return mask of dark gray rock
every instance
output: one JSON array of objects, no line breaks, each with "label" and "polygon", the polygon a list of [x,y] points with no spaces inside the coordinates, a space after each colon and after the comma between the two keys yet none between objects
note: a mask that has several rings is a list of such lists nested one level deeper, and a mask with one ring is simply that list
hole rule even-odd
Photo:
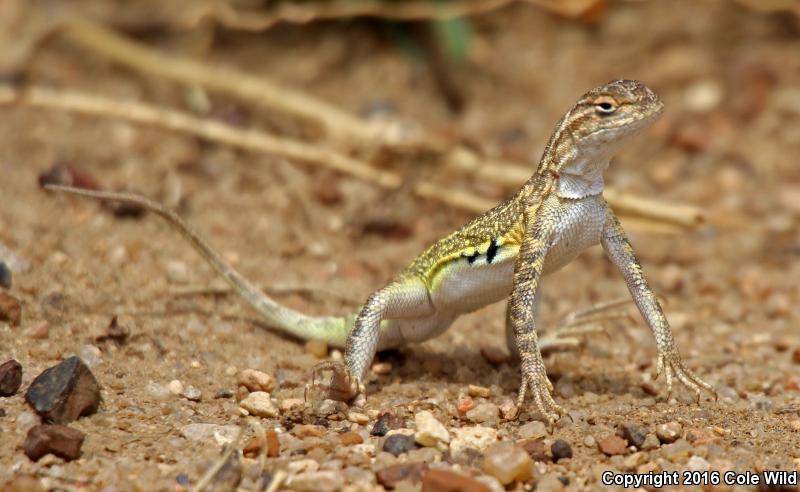
[{"label": "dark gray rock", "polygon": [[6,397],[14,395],[20,389],[22,378],[22,367],[20,363],[13,359],[11,359],[0,365],[0,396]]},{"label": "dark gray rock", "polygon": [[395,456],[399,456],[401,454],[406,453],[416,448],[415,439],[413,435],[395,434],[388,437],[385,441],[383,447],[383,451],[389,452]]},{"label": "dark gray rock", "polygon": [[26,393],[25,398],[28,403],[42,418],[44,422],[62,424],[70,422],[80,417],[92,414],[98,409],[100,401],[100,388],[94,376],[86,365],[77,356],[73,356],[52,367],[47,369],[35,378]]}]

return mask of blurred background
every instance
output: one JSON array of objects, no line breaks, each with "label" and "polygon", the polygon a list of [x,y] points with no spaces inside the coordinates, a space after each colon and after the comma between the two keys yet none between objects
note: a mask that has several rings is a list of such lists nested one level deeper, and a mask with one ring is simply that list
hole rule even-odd
[{"label": "blurred background", "polygon": [[[173,290],[207,285],[214,278],[209,268],[157,221],[140,221],[137,209],[100,209],[91,203],[50,196],[38,187],[44,181],[141,192],[178,209],[245,273],[290,306],[319,314],[352,310],[428,244],[515,191],[532,172],[556,122],[584,91],[615,78],[638,78],[661,96],[667,108],[658,123],[619,152],[606,177],[609,201],[620,214],[654,287],[667,299],[666,309],[685,357],[730,400],[711,413],[693,415],[697,425],[722,425],[739,437],[736,464],[790,467],[797,457],[786,415],[769,411],[798,401],[800,264],[800,2],[793,0],[350,0],[227,0],[113,1],[3,0],[0,4],[0,256],[14,273],[14,293],[24,305],[22,331],[3,330],[0,340],[34,374],[62,356],[76,351],[114,314],[159,310],[179,313],[170,318],[135,318],[135,330],[157,339],[164,351],[104,352],[96,373],[116,379],[133,396],[144,380],[167,381],[177,376],[211,393],[229,364],[271,369],[304,350],[301,345],[253,328],[250,311],[230,298],[175,298]],[[420,364],[397,364],[401,381],[378,395],[378,404],[418,391],[417,381],[455,393],[466,381],[499,386],[507,396],[517,390],[514,371],[495,371],[475,353],[487,343],[501,346],[503,309],[495,305],[461,321],[454,331],[405,355]],[[596,248],[545,282],[546,317],[551,320],[589,303],[626,295],[624,283]],[[625,392],[595,374],[606,370],[639,382],[641,368],[652,369],[652,336],[642,326],[629,330],[636,343],[595,350],[576,367],[573,354],[548,363],[581,392]],[[146,440],[134,445],[137,467],[162,451]],[[166,432],[193,416],[177,409],[159,425]],[[26,330],[43,319],[53,327],[43,340]],[[123,392],[107,395],[108,409],[125,408]],[[223,328],[214,328],[222,312],[240,317]],[[112,459],[115,454],[93,443],[96,460]],[[175,361],[202,360],[202,375]],[[575,469],[599,457],[583,453],[574,460]],[[188,320],[200,331],[188,333],[173,329]],[[17,458],[9,448],[0,454],[6,464]],[[442,353],[453,359],[452,368],[437,361]],[[199,412],[215,413],[208,400]],[[153,413],[143,396],[144,414]]]}]

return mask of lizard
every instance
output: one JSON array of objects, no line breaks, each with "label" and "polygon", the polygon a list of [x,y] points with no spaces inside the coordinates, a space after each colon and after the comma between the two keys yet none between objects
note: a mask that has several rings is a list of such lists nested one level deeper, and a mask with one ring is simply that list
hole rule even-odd
[{"label": "lizard", "polygon": [[521,380],[516,403],[518,416],[529,392],[537,411],[551,424],[565,411],[552,397],[553,386],[547,376],[541,349],[559,344],[558,335],[540,338],[537,319],[542,277],[561,268],[588,247],[601,244],[610,260],[622,274],[635,305],[653,334],[657,350],[656,376],[664,375],[668,396],[671,392],[674,378],[694,392],[699,403],[703,389],[716,397],[715,389],[685,366],[672,335],[670,325],[619,220],[603,198],[604,172],[621,144],[654,122],[663,111],[664,104],[650,88],[638,81],[617,79],[584,93],[557,124],[531,177],[514,195],[431,245],[385,286],[374,292],[357,312],[344,316],[309,316],[279,304],[240,274],[176,213],[158,203],[133,194],[50,185],[46,188],[99,199],[137,204],[165,218],[243,298],[273,326],[305,340],[316,339],[345,349],[344,362],[326,361],[315,368],[334,372],[329,389],[332,395],[342,400],[364,399],[366,374],[376,351],[427,340],[445,332],[458,316],[507,298],[506,338],[509,349],[520,361]]}]

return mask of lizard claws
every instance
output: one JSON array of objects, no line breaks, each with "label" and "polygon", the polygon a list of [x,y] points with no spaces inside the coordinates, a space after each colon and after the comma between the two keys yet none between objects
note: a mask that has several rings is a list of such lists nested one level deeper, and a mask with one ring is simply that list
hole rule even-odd
[{"label": "lizard claws", "polygon": [[326,386],[329,398],[340,401],[349,401],[365,393],[365,388],[362,382],[354,376],[347,366],[340,362],[336,361],[323,361],[315,366],[312,370],[312,385],[318,386],[317,379],[317,374],[321,372],[328,371],[332,371],[332,377],[330,381]]},{"label": "lizard claws", "polygon": [[542,366],[540,369],[527,370],[523,367],[523,375],[516,406],[517,410],[515,417],[519,416],[523,404],[529,387],[531,391],[537,411],[542,414],[549,424],[554,423],[562,415],[566,413],[564,409],[554,401],[552,395],[553,387]]},{"label": "lizard claws", "polygon": [[672,349],[661,352],[658,356],[656,370],[656,379],[663,373],[665,377],[667,390],[667,399],[670,398],[672,391],[673,377],[678,379],[681,383],[695,393],[697,403],[701,402],[702,390],[710,392],[717,401],[718,397],[716,390],[708,383],[699,378],[696,374],[684,366],[682,360],[676,350]]}]

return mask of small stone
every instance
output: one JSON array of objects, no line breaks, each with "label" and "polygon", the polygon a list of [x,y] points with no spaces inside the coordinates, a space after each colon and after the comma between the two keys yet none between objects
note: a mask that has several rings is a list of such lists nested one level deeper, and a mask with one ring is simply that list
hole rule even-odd
[{"label": "small stone", "polygon": [[261,391],[257,391],[251,393],[239,403],[240,407],[253,415],[260,417],[269,417],[273,418],[279,415],[278,409],[274,405],[271,400],[269,393]]},{"label": "small stone", "polygon": [[656,427],[656,434],[659,439],[662,443],[673,443],[681,436],[682,432],[682,427],[680,423],[676,422],[670,422],[661,424]]},{"label": "small stone", "polygon": [[499,410],[496,404],[485,402],[479,404],[474,408],[466,413],[467,420],[478,423],[493,422],[497,422],[499,415]]},{"label": "small stone", "polygon": [[214,394],[213,398],[216,399],[225,399],[232,398],[234,395],[233,391],[229,389],[219,389],[214,392]]},{"label": "small stone", "polygon": [[269,430],[265,433],[267,445],[267,457],[275,457],[279,456],[280,452],[280,442],[278,438],[277,433],[273,430]]},{"label": "small stone", "polygon": [[418,444],[429,447],[437,447],[446,444],[450,442],[450,437],[448,432],[444,426],[435,418],[431,412],[427,411],[421,411],[416,413],[415,418],[416,429],[415,440]]},{"label": "small stone", "polygon": [[451,431],[453,435],[449,446],[451,454],[455,456],[464,453],[466,449],[474,449],[480,451],[484,451],[489,446],[497,441],[497,430],[491,427],[477,426],[472,427],[454,428]]},{"label": "small stone", "polygon": [[800,432],[800,420],[796,419],[790,422],[790,427],[796,432]]},{"label": "small stone", "polygon": [[391,430],[403,428],[405,424],[402,419],[398,417],[391,411],[385,411],[380,414],[369,435],[383,437]]},{"label": "small stone", "polygon": [[627,423],[620,426],[620,431],[623,437],[629,444],[634,446],[638,449],[642,449],[642,446],[647,435],[647,431],[641,426],[631,423]]},{"label": "small stone", "polygon": [[171,381],[166,385],[171,394],[176,396],[181,394],[184,390],[184,386],[182,382],[176,379]]},{"label": "small stone", "polygon": [[622,469],[629,472],[637,470],[638,468],[646,463],[648,459],[648,454],[643,452],[639,451],[624,458],[622,462]]},{"label": "small stone", "polygon": [[686,468],[691,471],[706,471],[710,469],[710,465],[708,461],[701,457],[696,455],[690,457],[686,465]]},{"label": "small stone", "polygon": [[394,434],[387,437],[383,445],[382,450],[392,454],[392,455],[397,456],[416,448],[416,445],[414,436],[402,434]]},{"label": "small stone", "polygon": [[598,441],[598,446],[601,452],[609,456],[626,454],[627,450],[627,445],[625,440],[618,436],[612,435]]},{"label": "small stone", "polygon": [[331,399],[324,399],[319,401],[314,411],[316,415],[323,417],[331,417],[335,414],[340,412],[344,413],[347,409],[347,405],[343,402]]},{"label": "small stone", "polygon": [[26,393],[25,398],[29,405],[47,422],[64,424],[83,416],[92,414],[98,409],[100,402],[100,389],[94,376],[86,365],[75,355],[58,364],[45,370],[34,379]]},{"label": "small stone", "polygon": [[22,380],[22,367],[20,363],[13,359],[11,359],[0,365],[0,396],[6,397],[14,395],[20,388]]},{"label": "small stone", "polygon": [[339,433],[339,438],[342,443],[347,446],[352,445],[359,444],[363,443],[363,438],[358,434],[354,432],[345,432],[340,434]]},{"label": "small stone", "polygon": [[154,399],[158,401],[165,401],[169,399],[171,395],[169,388],[165,385],[160,384],[151,382],[146,385],[144,389],[145,393]]},{"label": "small stone", "polygon": [[540,478],[537,482],[536,487],[536,492],[560,492],[564,490],[565,485],[557,475],[553,473],[547,473]]},{"label": "small stone", "polygon": [[188,268],[186,264],[179,260],[169,260],[166,265],[166,273],[169,280],[178,284],[186,284],[189,280]]},{"label": "small stone", "polygon": [[551,452],[553,456],[553,461],[557,463],[560,459],[567,458],[572,458],[573,454],[571,446],[568,442],[562,439],[557,439],[551,446]]},{"label": "small stone", "polygon": [[30,429],[23,445],[25,454],[33,461],[37,461],[44,455],[49,453],[62,458],[67,461],[71,461],[81,456],[81,448],[85,435],[81,432],[63,425],[46,425],[38,425]]},{"label": "small stone", "polygon": [[288,398],[280,401],[280,409],[282,413],[286,413],[291,412],[297,410],[302,410],[305,404],[304,400],[297,398]]},{"label": "small stone", "polygon": [[371,365],[371,372],[377,375],[387,375],[391,373],[392,369],[392,364],[388,362],[377,362]]},{"label": "small stone", "polygon": [[792,359],[794,363],[799,364],[800,364],[800,346],[796,347],[792,354]]},{"label": "small stone", "polygon": [[10,269],[5,262],[0,261],[0,286],[6,289],[11,289],[12,285],[12,273]]},{"label": "small stone", "polygon": [[532,421],[525,424],[518,429],[518,434],[520,438],[527,439],[538,439],[547,436],[547,431],[546,427],[544,423],[540,421]]},{"label": "small stone", "polygon": [[250,369],[244,369],[237,376],[237,384],[244,387],[251,392],[257,391],[270,392],[276,387],[275,379],[270,375],[258,370]]},{"label": "small stone", "polygon": [[101,361],[101,353],[100,349],[96,346],[91,344],[85,344],[80,347],[79,352],[79,356],[82,361],[90,368],[97,366]]},{"label": "small stone", "polygon": [[197,388],[193,386],[190,386],[181,393],[183,397],[188,400],[197,402],[201,401],[202,397],[202,391]]},{"label": "small stone", "polygon": [[4,292],[0,292],[0,321],[8,322],[12,326],[19,326],[21,319],[21,305],[18,299]]},{"label": "small stone", "polygon": [[692,450],[692,446],[684,439],[679,439],[670,444],[667,444],[661,447],[661,453],[664,458],[674,463],[678,463],[683,462],[688,459],[689,455]]},{"label": "small stone", "polygon": [[491,364],[497,366],[501,365],[508,362],[510,358],[508,352],[502,348],[497,346],[491,345],[487,346],[481,347],[480,352],[483,357]]},{"label": "small stone", "polygon": [[307,424],[295,425],[291,430],[291,433],[300,439],[304,439],[310,437],[322,437],[325,433],[326,429],[322,426],[318,425]]},{"label": "small stone", "polygon": [[544,440],[545,439],[526,439],[517,442],[528,454],[534,461],[543,462],[551,462],[551,456],[548,452]]},{"label": "small stone", "polygon": [[500,404],[499,408],[502,418],[506,420],[510,420],[514,419],[517,413],[517,408],[515,402],[509,398],[507,398]]},{"label": "small stone", "polygon": [[239,431],[239,427],[235,425],[222,425],[207,423],[193,423],[183,426],[180,430],[180,434],[185,438],[192,441],[213,441],[218,442],[221,440],[231,442],[235,439]]},{"label": "small stone", "polygon": [[423,474],[422,481],[422,492],[491,492],[491,489],[483,483],[467,476],[446,470],[438,469],[429,469]]},{"label": "small stone", "polygon": [[306,353],[310,354],[319,359],[326,357],[328,352],[328,345],[324,342],[316,340],[310,340],[305,343],[305,349]]},{"label": "small stone", "polygon": [[465,395],[459,399],[456,407],[457,411],[463,414],[469,411],[475,407],[475,403],[473,399],[469,395]]},{"label": "small stone", "polygon": [[640,449],[645,451],[659,448],[661,444],[659,440],[655,434],[649,433],[645,438]]},{"label": "small stone", "polygon": [[586,435],[583,441],[583,445],[588,448],[593,448],[598,445],[595,439],[592,435]]},{"label": "small stone", "polygon": [[526,451],[512,442],[508,441],[502,441],[494,444],[487,449],[485,453],[482,468],[484,472],[496,478],[504,485],[508,485],[515,481],[524,482],[532,478],[533,461]]},{"label": "small stone", "polygon": [[253,458],[257,458],[261,451],[262,447],[262,440],[255,436],[246,443],[242,449],[242,453],[245,457],[253,459]]},{"label": "small stone", "polygon": [[321,471],[307,472],[295,475],[288,480],[287,485],[290,489],[299,492],[335,492],[341,490],[344,485],[344,476],[337,471],[331,470],[319,470]]},{"label": "small stone", "polygon": [[362,425],[363,425],[369,422],[369,417],[363,413],[355,412],[349,412],[347,416],[348,421]]},{"label": "small stone", "polygon": [[488,398],[490,395],[490,389],[482,386],[474,385],[468,385],[468,392],[469,396],[474,397]]},{"label": "small stone", "polygon": [[376,479],[379,484],[388,489],[393,489],[399,482],[404,481],[412,483],[419,483],[422,479],[424,473],[427,467],[424,463],[415,462],[417,463],[407,463],[389,466],[381,469],[376,472]]}]

